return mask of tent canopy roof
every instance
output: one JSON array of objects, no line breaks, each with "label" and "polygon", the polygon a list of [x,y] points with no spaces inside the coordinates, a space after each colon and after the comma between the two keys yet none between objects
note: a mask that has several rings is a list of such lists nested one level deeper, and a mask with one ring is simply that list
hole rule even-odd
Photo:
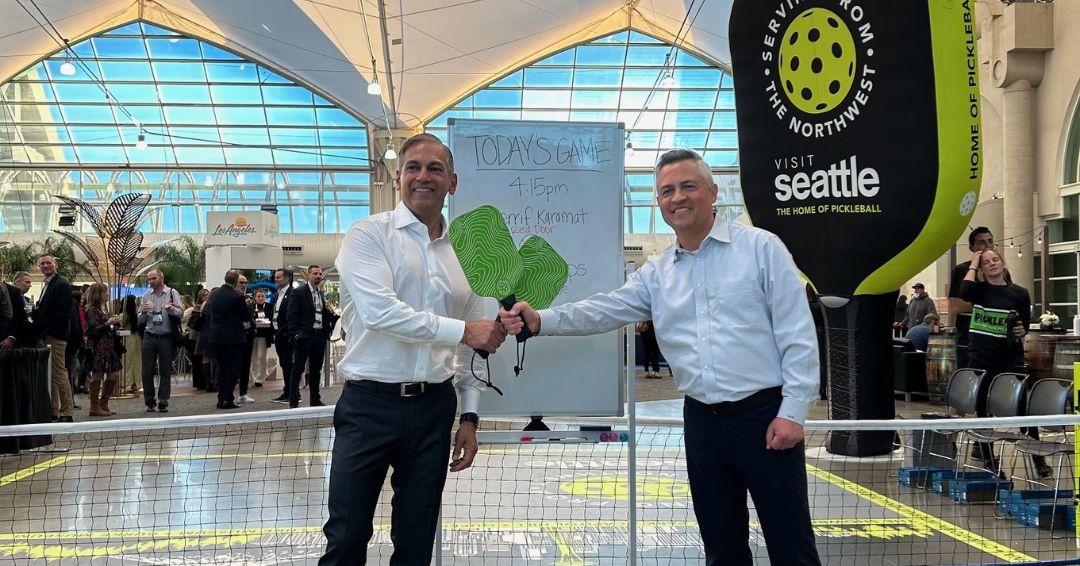
[{"label": "tent canopy roof", "polygon": [[[730,63],[727,29],[732,0],[459,0],[452,2],[438,0],[153,0],[0,0],[0,82],[7,79],[64,46],[132,21],[143,20],[217,44],[259,62],[312,89],[368,122],[395,127],[417,127],[460,99],[502,75],[564,48],[628,27],[671,42],[727,69]],[[366,87],[376,76],[384,89],[381,97],[369,95]]]}]

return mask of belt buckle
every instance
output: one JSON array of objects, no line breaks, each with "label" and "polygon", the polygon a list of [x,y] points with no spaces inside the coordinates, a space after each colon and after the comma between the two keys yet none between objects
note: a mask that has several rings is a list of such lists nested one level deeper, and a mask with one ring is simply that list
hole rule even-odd
[{"label": "belt buckle", "polygon": [[[422,382],[417,383],[400,383],[400,396],[403,398],[408,398],[417,396],[424,393],[426,383]],[[409,392],[409,386],[414,386],[419,384],[419,391],[415,392]]]}]

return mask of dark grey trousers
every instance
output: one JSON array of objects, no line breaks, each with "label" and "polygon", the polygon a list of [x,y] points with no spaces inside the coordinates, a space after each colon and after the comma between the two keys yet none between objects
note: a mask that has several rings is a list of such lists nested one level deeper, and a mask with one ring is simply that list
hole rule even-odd
[{"label": "dark grey trousers", "polygon": [[335,437],[329,487],[329,518],[323,529],[327,542],[326,552],[319,562],[320,566],[366,564],[367,545],[373,533],[373,520],[380,493],[389,467],[394,467],[390,482],[394,492],[392,502],[391,533],[394,549],[390,562],[394,566],[427,566],[431,561],[443,489],[448,471],[451,432],[457,405],[457,398],[451,382],[435,385],[419,396],[403,398],[393,385],[382,384],[379,388],[367,381],[362,386],[350,381],[345,385],[334,414]]},{"label": "dark grey trousers", "polygon": [[[174,348],[174,343],[171,335],[162,336],[146,332],[143,337],[141,349],[142,363],[142,378],[144,401],[147,406],[153,406],[155,402],[167,404],[170,398],[171,384],[171,376]],[[155,369],[160,377],[160,385],[157,389],[155,397],[155,385],[154,381]]]}]

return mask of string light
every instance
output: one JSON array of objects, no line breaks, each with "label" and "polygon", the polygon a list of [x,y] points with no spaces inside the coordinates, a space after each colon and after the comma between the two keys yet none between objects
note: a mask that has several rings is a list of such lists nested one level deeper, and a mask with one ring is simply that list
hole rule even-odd
[{"label": "string light", "polygon": [[140,133],[137,137],[137,141],[135,145],[136,149],[140,150],[144,150],[148,148],[148,144],[144,134]]},{"label": "string light", "polygon": [[1017,257],[1023,257],[1022,245],[1018,247]]},{"label": "string light", "polygon": [[1041,231],[1037,239],[1037,245],[1042,246],[1042,241],[1043,243],[1042,237],[1042,233]]},{"label": "string light", "polygon": [[74,76],[76,73],[76,68],[69,56],[61,65],[59,69],[61,75],[68,76]]},{"label": "string light", "polygon": [[392,142],[387,146],[387,147],[382,157],[386,160],[393,160],[397,159],[397,155],[396,151]]},{"label": "string light", "polygon": [[381,86],[376,76],[367,86],[367,94],[375,96],[381,96],[382,92]]},{"label": "string light", "polygon": [[630,141],[626,141],[625,150],[624,155],[626,160],[632,159],[635,155],[635,151]]}]

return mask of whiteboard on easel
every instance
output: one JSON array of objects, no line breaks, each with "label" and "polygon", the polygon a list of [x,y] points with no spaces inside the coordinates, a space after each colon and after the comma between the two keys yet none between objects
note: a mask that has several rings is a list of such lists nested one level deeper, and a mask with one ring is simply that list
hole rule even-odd
[{"label": "whiteboard on easel", "polygon": [[[537,235],[547,240],[569,265],[569,279],[552,306],[574,301],[619,287],[626,280],[623,256],[623,209],[624,199],[623,124],[595,123],[450,119],[448,137],[458,177],[457,191],[449,200],[450,219],[483,205],[492,205],[501,212],[518,247],[527,236]],[[515,345],[512,337],[490,358],[491,377],[505,395],[486,390],[481,401],[482,416],[622,416],[624,408],[624,333],[619,330],[600,335],[585,337],[537,337],[525,342],[524,372],[514,377]],[[490,316],[497,314],[496,299],[487,299]]]}]

